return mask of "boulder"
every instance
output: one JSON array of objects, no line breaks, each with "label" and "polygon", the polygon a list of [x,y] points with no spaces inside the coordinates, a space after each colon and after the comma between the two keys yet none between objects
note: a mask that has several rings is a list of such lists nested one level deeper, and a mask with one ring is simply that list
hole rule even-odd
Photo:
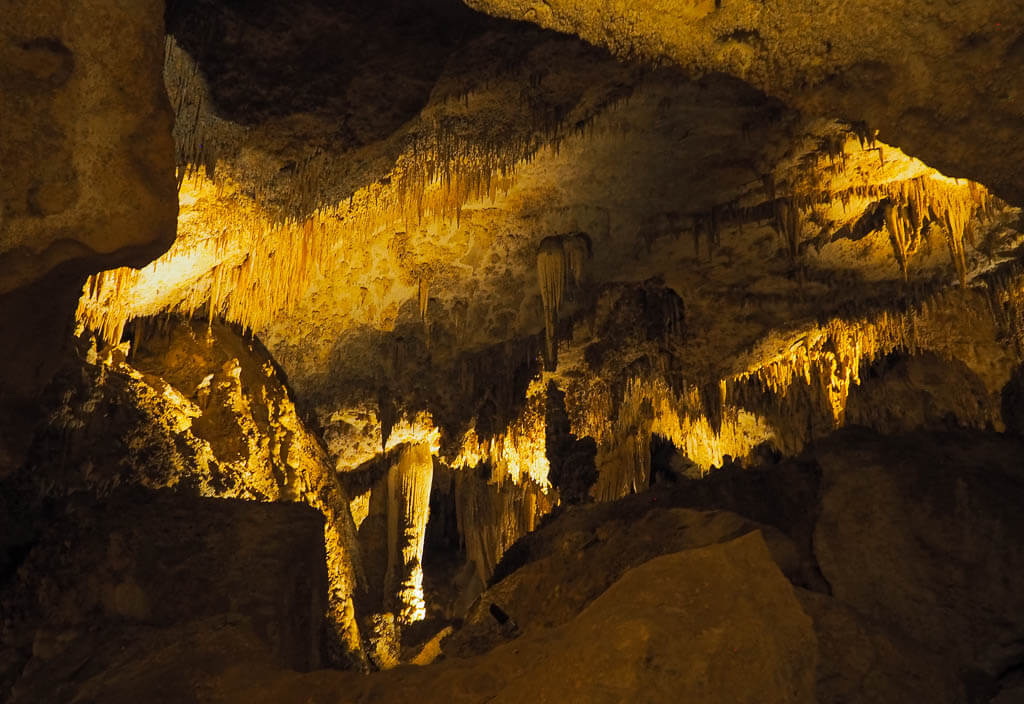
[{"label": "boulder", "polygon": [[885,626],[870,621],[839,601],[826,595],[797,589],[797,596],[807,614],[813,619],[818,645],[818,666],[816,680],[816,701],[820,704],[894,704],[917,701],[933,704],[956,704],[966,701],[964,687],[956,668],[947,659],[929,652],[928,648]]},{"label": "boulder", "polygon": [[[607,517],[601,522],[587,522],[587,515],[606,512],[590,508],[579,508],[573,518],[553,522],[534,543],[530,561],[499,581],[482,594],[469,610],[462,628],[444,644],[445,653],[463,656],[478,654],[517,634],[568,622],[630,569],[659,555],[721,543],[760,530],[774,560],[785,574],[797,573],[799,566],[797,552],[791,541],[776,529],[760,525],[730,512],[653,508],[638,518],[630,516]],[[501,621],[506,616],[512,623]]]},{"label": "boulder", "polygon": [[0,477],[13,472],[21,463],[32,428],[44,415],[37,398],[66,355],[76,304],[87,275],[106,268],[143,265],[169,247],[175,236],[177,208],[172,112],[163,83],[164,42],[164,2],[149,0],[127,3],[116,0],[41,0],[31,3],[5,2],[0,27],[0,108],[0,159],[5,166],[0,185],[0,357]]},{"label": "boulder", "polygon": [[[630,570],[574,618],[559,627],[539,630],[473,659],[449,659],[427,667],[406,666],[369,676],[326,670],[302,675],[276,668],[239,631],[226,628],[182,634],[186,645],[164,642],[141,658],[121,658],[110,671],[83,674],[78,695],[102,702],[173,701],[159,696],[170,690],[181,700],[230,704],[333,702],[428,703],[478,702],[543,704],[549,702],[670,702],[796,704],[813,703],[816,645],[812,624],[758,532],[726,542],[658,557]],[[224,658],[224,648],[237,647],[237,657]]]},{"label": "boulder", "polygon": [[[20,567],[16,582],[4,593],[0,602],[0,649],[13,648],[30,657],[14,690],[14,701],[64,701],[55,694],[75,673],[65,671],[77,658],[87,658],[93,671],[128,651],[141,658],[156,632],[210,619],[244,625],[282,667],[305,670],[321,666],[327,587],[322,515],[307,506],[200,498],[163,492],[130,491],[101,502],[83,499],[72,501],[61,515],[54,516]],[[54,687],[49,697],[28,696],[47,683]]]}]

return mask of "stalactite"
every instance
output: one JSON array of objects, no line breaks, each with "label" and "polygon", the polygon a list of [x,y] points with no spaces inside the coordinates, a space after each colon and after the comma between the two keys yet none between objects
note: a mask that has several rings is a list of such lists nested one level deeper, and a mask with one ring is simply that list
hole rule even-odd
[{"label": "stalactite", "polygon": [[889,201],[883,205],[885,222],[896,259],[905,282],[909,280],[908,265],[909,257],[912,250],[913,241],[911,233],[914,226],[908,223],[908,219],[898,206]]},{"label": "stalactite", "polygon": [[786,251],[791,263],[795,264],[798,260],[801,235],[802,230],[799,210],[790,198],[780,198],[775,201],[775,226],[778,233],[783,237],[786,247]]},{"label": "stalactite", "polygon": [[577,288],[581,286],[584,269],[584,263],[592,254],[592,245],[589,236],[581,232],[563,236],[562,244],[565,255],[568,271],[571,275],[571,284]]},{"label": "stalactite", "polygon": [[422,276],[419,278],[418,291],[419,312],[421,320],[426,327],[427,321],[427,312],[429,300],[429,280]]},{"label": "stalactite", "polygon": [[[525,127],[519,134],[498,136],[486,121],[482,130],[466,130],[465,123],[450,116],[427,118],[406,138],[405,149],[398,156],[390,174],[381,181],[347,194],[345,200],[332,198],[328,192],[350,165],[344,160],[316,148],[292,162],[289,178],[282,180],[278,169],[248,172],[244,188],[231,181],[232,167],[220,167],[222,156],[232,156],[247,140],[247,128],[219,119],[212,111],[206,85],[196,63],[170,36],[165,45],[164,79],[176,117],[174,130],[179,188],[183,191],[215,187],[242,206],[237,213],[218,206],[188,228],[180,228],[177,242],[157,264],[168,264],[195,256],[198,250],[207,249],[213,263],[200,279],[179,282],[190,289],[176,301],[152,300],[152,288],[140,287],[116,303],[95,301],[93,293],[87,293],[85,307],[106,308],[79,317],[84,326],[101,332],[109,341],[133,316],[174,309],[190,315],[203,307],[250,330],[265,326],[278,312],[293,309],[330,254],[344,244],[357,252],[378,230],[400,222],[421,222],[427,218],[459,221],[465,203],[509,193],[520,164],[530,163],[541,149],[556,150],[564,132],[562,111],[534,114],[532,93],[524,104]],[[628,97],[623,91],[610,94],[576,125],[577,132],[591,130],[594,119]],[[159,265],[144,269],[144,282],[149,282]],[[297,262],[283,253],[301,252]],[[215,275],[215,265],[225,269]]]},{"label": "stalactite", "polygon": [[553,371],[557,366],[557,341],[556,337],[559,311],[568,291],[578,288],[582,281],[585,260],[591,256],[591,239],[586,233],[577,232],[567,234],[547,237],[542,240],[538,248],[537,259],[538,278],[544,312],[545,326],[546,355],[545,360],[547,368]]},{"label": "stalactite", "polygon": [[960,199],[949,199],[942,214],[945,226],[945,233],[951,259],[960,281],[961,287],[966,289],[967,281],[967,272],[965,246],[964,241],[973,209],[970,204]]},{"label": "stalactite", "polygon": [[558,313],[563,301],[567,269],[566,258],[561,239],[554,237],[548,237],[541,242],[537,255],[537,268],[545,322],[546,362],[548,369],[554,369],[557,365],[557,347],[556,334],[558,319]]},{"label": "stalactite", "polygon": [[464,543],[467,560],[473,564],[481,584],[487,583],[505,552],[520,538],[536,529],[540,519],[554,508],[554,501],[547,490],[528,480],[518,484],[505,483],[501,484],[486,480],[477,471],[463,471],[456,474],[455,483],[457,520],[459,533]]}]

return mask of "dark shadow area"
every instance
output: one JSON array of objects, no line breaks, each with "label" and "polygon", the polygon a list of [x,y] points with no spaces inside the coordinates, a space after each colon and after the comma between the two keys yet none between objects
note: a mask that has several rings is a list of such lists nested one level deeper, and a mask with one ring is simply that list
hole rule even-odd
[{"label": "dark shadow area", "polygon": [[572,433],[565,403],[565,395],[553,381],[548,384],[545,424],[546,452],[550,467],[549,480],[558,491],[563,506],[590,502],[589,492],[598,477],[595,462],[597,447],[593,438],[578,438]]},{"label": "dark shadow area", "polygon": [[338,116],[340,137],[356,147],[385,137],[419,112],[428,100],[433,86],[453,54],[468,40],[500,23],[473,11],[457,0],[358,0],[351,2],[311,0],[284,3],[271,0],[169,0],[166,11],[166,29],[199,64],[206,77],[219,115],[245,126],[296,113],[326,111]]}]

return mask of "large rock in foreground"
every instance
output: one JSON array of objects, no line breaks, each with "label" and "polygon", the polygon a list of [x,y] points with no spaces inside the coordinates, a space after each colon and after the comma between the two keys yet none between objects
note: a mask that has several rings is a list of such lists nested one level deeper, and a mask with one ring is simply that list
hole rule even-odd
[{"label": "large rock in foreground", "polygon": [[793,542],[776,529],[758,524],[730,512],[659,508],[656,503],[646,505],[647,513],[630,516],[630,501],[577,508],[553,521],[514,549],[528,561],[489,588],[471,607],[460,630],[442,644],[446,654],[464,657],[481,653],[502,642],[510,635],[508,625],[499,624],[490,610],[495,607],[510,617],[518,632],[527,633],[537,628],[557,626],[568,622],[628,571],[660,555],[723,543],[759,530],[773,559],[788,578],[799,573],[799,558]]},{"label": "large rock in foreground", "polygon": [[899,704],[905,702],[927,702],[931,704],[959,704],[966,701],[964,687],[957,670],[944,658],[928,651],[926,647],[880,624],[870,621],[839,601],[823,594],[800,590],[798,597],[805,610],[813,619],[818,642],[818,660],[816,700],[819,704]]},{"label": "large rock in foreground", "polygon": [[77,299],[87,275],[105,268],[143,265],[169,247],[175,236],[177,208],[172,111],[163,85],[164,3],[157,0],[38,0],[0,4],[0,163],[4,164],[0,187],[0,359],[0,477],[13,472],[21,463],[30,431],[42,415],[37,398],[60,364],[67,349]]},{"label": "large rock in foreground", "polygon": [[[55,517],[19,569],[18,582],[0,599],[0,650],[13,649],[29,659],[14,690],[14,702],[68,701],[91,673],[101,672],[119,659],[142,663],[155,642],[170,631],[201,622],[242,624],[281,666],[304,670],[320,667],[327,599],[327,583],[322,516],[312,509],[298,504],[271,504],[133,491],[99,504],[85,500],[71,504],[63,515]],[[141,696],[135,701],[152,701],[150,696]]]},{"label": "large rock in foreground", "polygon": [[[301,704],[312,702],[449,703],[476,702],[541,704],[547,702],[671,702],[788,704],[813,703],[817,645],[811,623],[757,531],[728,542],[658,557],[630,570],[571,621],[556,628],[540,629],[473,660],[451,659],[429,667],[404,667],[370,676],[325,670],[304,675],[279,670],[244,631],[229,625],[180,632],[181,641],[154,640],[152,650],[137,658],[121,658],[105,671],[87,669],[78,675],[77,693],[110,704],[160,700],[165,691],[194,702]],[[225,657],[225,649],[234,649],[231,658]]]}]

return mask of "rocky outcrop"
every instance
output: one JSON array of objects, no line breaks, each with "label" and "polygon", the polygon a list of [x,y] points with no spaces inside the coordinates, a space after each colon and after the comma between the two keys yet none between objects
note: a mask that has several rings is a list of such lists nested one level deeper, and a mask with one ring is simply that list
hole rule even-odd
[{"label": "rocky outcrop", "polygon": [[267,352],[255,341],[243,339],[236,331],[219,324],[212,326],[173,318],[160,321],[142,321],[132,329],[133,343],[98,351],[83,341],[81,357],[70,360],[53,387],[55,411],[33,443],[28,463],[17,478],[30,498],[60,500],[76,494],[103,496],[124,487],[171,488],[200,496],[304,503],[323,513],[330,588],[329,611],[335,634],[329,652],[332,662],[362,665],[361,646],[353,601],[360,578],[359,554],[347,496],[333,474],[319,440],[302,423],[284,383]]},{"label": "rocky outcrop", "polygon": [[515,549],[506,559],[525,559],[529,561],[498,581],[480,596],[468,613],[460,629],[442,645],[446,654],[464,657],[485,651],[511,637],[567,623],[630,569],[660,555],[727,542],[760,529],[774,561],[792,579],[799,579],[800,564],[795,546],[777,530],[762,526],[727,512],[704,512],[682,509],[663,509],[650,504],[648,512],[640,517],[633,514],[628,503],[619,506],[622,514],[594,508],[573,510],[531,535],[529,555],[525,556]]},{"label": "rocky outcrop", "polygon": [[818,661],[815,696],[818,704],[895,704],[908,701],[918,701],[939,704],[955,704],[968,701],[965,686],[958,671],[942,656],[930,651],[926,645],[882,624],[871,621],[840,601],[820,593],[798,590],[798,598],[806,613],[813,619],[818,647]]},{"label": "rocky outcrop", "polygon": [[82,684],[81,675],[101,670],[122,657],[145,659],[153,640],[189,628],[206,627],[215,633],[218,623],[248,628],[279,666],[303,671],[322,667],[327,587],[322,516],[305,506],[197,498],[168,492],[127,490],[100,501],[78,497],[51,516],[18,572],[16,583],[2,594],[2,643],[27,659],[11,697],[14,702],[69,701]]},{"label": "rocky outcrop", "polygon": [[1017,441],[994,435],[958,433],[905,435],[893,440],[854,431],[840,433],[814,450],[822,471],[821,513],[814,534],[815,554],[834,597],[874,621],[888,624],[959,666],[995,678],[1023,661],[1024,599],[1015,585],[1024,573],[1024,553],[1015,537],[1024,534],[1019,502],[1024,493],[1024,475],[1020,461],[1024,447]]},{"label": "rocky outcrop", "polygon": [[538,4],[529,0],[469,0],[468,5],[492,14],[527,21],[579,36],[623,56],[672,63],[699,75],[717,71],[734,75],[804,111],[866,123],[881,131],[882,138],[927,161],[947,174],[976,178],[1014,202],[1024,202],[1024,185],[1016,167],[1001,156],[1021,151],[1020,133],[1014,128],[1023,115],[1019,99],[1024,51],[1024,6],[1014,3],[933,4],[925,2],[901,5],[898,11],[882,0],[833,1],[809,4],[795,0],[771,3],[702,0],[683,5],[650,0],[626,4],[555,0]]},{"label": "rocky outcrop", "polygon": [[39,411],[34,400],[58,367],[73,325],[74,303],[88,274],[112,266],[145,264],[166,249],[174,238],[177,211],[171,131],[172,115],[160,76],[163,62],[163,3],[153,0],[128,4],[107,0],[76,2],[49,0],[38,3],[5,2],[0,37],[0,91],[4,96],[0,157],[5,167],[0,189],[0,352],[5,360],[0,375],[0,477],[18,466]]},{"label": "rocky outcrop", "polygon": [[[121,659],[105,672],[84,671],[75,689],[112,704],[140,700],[164,689],[164,679],[173,678],[169,691],[182,692],[204,702],[297,702],[322,699],[340,702],[504,702],[619,701],[808,704],[814,701],[815,639],[810,619],[802,612],[793,590],[779,571],[757,532],[727,542],[659,557],[630,570],[572,620],[556,628],[540,630],[475,659],[446,661],[430,667],[406,667],[366,677],[346,673],[322,672],[299,676],[274,667],[253,645],[229,629],[183,634],[187,648],[160,643],[147,660]],[[224,648],[233,642],[237,655],[230,664],[224,662]],[[153,660],[179,664],[175,671],[155,666]]]},{"label": "rocky outcrop", "polygon": [[2,161],[11,167],[2,184],[3,217],[0,223],[0,294],[33,282],[62,263],[78,260],[80,274],[119,264],[143,264],[167,247],[174,235],[176,210],[171,111],[161,80],[164,42],[162,4],[153,0],[127,5],[109,0],[76,3],[49,0],[29,6],[18,3],[6,5],[0,61],[6,105],[2,146]]},{"label": "rocky outcrop", "polygon": [[847,406],[846,421],[850,424],[870,427],[880,432],[895,434],[921,429],[935,430],[960,427],[998,429],[1003,425],[999,395],[989,392],[981,378],[958,358],[942,359],[931,352],[917,355],[894,355],[875,364],[864,372],[861,384],[851,392]]},{"label": "rocky outcrop", "polygon": [[1024,436],[1024,365],[1016,369],[1001,393],[1001,401],[1000,405],[1005,426],[1007,432],[1018,436]]}]

